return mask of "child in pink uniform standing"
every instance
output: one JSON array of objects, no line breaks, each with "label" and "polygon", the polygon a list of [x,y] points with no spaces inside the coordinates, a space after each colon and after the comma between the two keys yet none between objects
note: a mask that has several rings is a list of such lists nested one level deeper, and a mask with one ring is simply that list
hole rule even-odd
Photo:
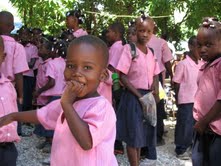
[{"label": "child in pink uniform standing", "polygon": [[82,14],[80,10],[70,10],[72,11],[68,11],[66,14],[66,25],[68,29],[73,30],[73,35],[76,39],[77,38],[81,36],[88,35],[87,31],[86,31],[78,26],[81,24],[83,24],[83,19],[84,15]]},{"label": "child in pink uniform standing", "polygon": [[20,121],[27,121],[35,123],[42,123],[47,129],[55,129],[51,154],[51,166],[70,166],[74,165],[79,166],[114,166],[118,165],[114,153],[114,144],[116,133],[116,119],[114,110],[109,101],[97,93],[97,88],[100,82],[107,79],[108,51],[106,44],[96,37],[88,35],[76,39],[71,43],[68,49],[65,72],[64,73],[67,84],[66,88],[62,96],[61,100],[57,100],[36,111],[33,111],[11,114],[0,119],[0,126],[5,125],[15,120]]},{"label": "child in pink uniform standing", "polygon": [[120,102],[117,112],[117,139],[126,142],[127,146],[127,152],[129,161],[131,166],[138,166],[140,159],[140,149],[147,146],[148,152],[146,155],[147,158],[144,165],[150,160],[154,162],[157,158],[156,153],[156,127],[151,126],[148,122],[143,122],[143,110],[139,99],[148,93],[155,89],[155,94],[158,95],[158,81],[159,67],[156,58],[153,54],[151,50],[147,47],[147,43],[151,37],[152,33],[151,28],[152,28],[153,20],[149,17],[142,16],[136,20],[136,32],[137,36],[136,49],[137,56],[133,59],[131,53],[131,49],[129,44],[125,45],[121,56],[118,64],[116,68],[120,72],[121,80],[126,89],[123,93]]},{"label": "child in pink uniform standing", "polygon": [[[1,128],[0,129],[0,165],[6,166],[16,166],[16,161],[18,154],[17,150],[14,144],[14,142],[18,142],[20,139],[17,133],[17,124],[18,123],[14,122],[12,123],[7,125]],[[10,80],[5,77],[3,73],[0,72],[0,117],[4,116],[13,112],[18,112],[17,103],[16,101],[17,95],[13,85]],[[5,57],[3,40],[0,36],[0,68]]]},{"label": "child in pink uniform standing", "polygon": [[194,127],[195,131],[193,142],[192,156],[193,166],[221,166],[221,160],[220,156],[221,150],[221,119],[220,115],[221,109],[221,46],[221,25],[219,21],[215,21],[211,18],[206,18],[200,27],[198,31],[197,38],[197,42],[198,52],[200,56],[203,60],[207,62],[200,70],[198,80],[198,89],[196,93],[195,98],[193,110],[193,116],[196,121],[196,123]]},{"label": "child in pink uniform standing", "polygon": [[176,67],[175,73],[173,78],[176,95],[176,100],[178,105],[177,120],[175,130],[175,144],[176,146],[175,151],[178,158],[183,159],[189,159],[190,157],[188,153],[187,148],[191,147],[192,141],[193,129],[194,121],[192,112],[194,101],[194,97],[197,90],[197,81],[199,70],[202,66],[203,62],[199,60],[199,56],[197,50],[197,43],[196,36],[192,36],[189,40],[188,42],[189,50],[190,50],[188,54],[184,60],[179,62],[177,66]]},{"label": "child in pink uniform standing", "polygon": [[23,73],[23,100],[24,98],[23,105],[23,111],[31,110],[32,108],[32,101],[33,97],[32,96],[35,86],[35,78],[33,69],[35,65],[35,64],[39,57],[38,54],[38,50],[36,46],[32,44],[31,43],[31,33],[29,28],[25,27],[20,30],[21,40],[21,42],[23,45],[25,49],[26,53],[26,58],[29,66],[29,70]]}]

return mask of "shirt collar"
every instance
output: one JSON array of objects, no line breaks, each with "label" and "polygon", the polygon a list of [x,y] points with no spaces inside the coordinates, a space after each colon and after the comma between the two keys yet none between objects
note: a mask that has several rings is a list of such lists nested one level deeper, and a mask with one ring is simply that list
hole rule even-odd
[{"label": "shirt collar", "polygon": [[211,63],[209,65],[208,62],[203,65],[200,70],[203,70],[207,67],[211,67],[215,65],[221,61],[221,57],[218,58]]},{"label": "shirt collar", "polygon": [[15,41],[15,39],[14,38],[7,35],[1,35],[4,40],[11,41]]}]

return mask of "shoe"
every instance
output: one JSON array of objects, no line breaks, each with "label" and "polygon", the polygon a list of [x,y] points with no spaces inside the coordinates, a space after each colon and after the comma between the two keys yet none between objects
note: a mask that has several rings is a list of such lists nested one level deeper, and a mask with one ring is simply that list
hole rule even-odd
[{"label": "shoe", "polygon": [[149,159],[145,158],[147,159],[141,160],[140,165],[141,166],[156,166],[157,160],[153,160]]},{"label": "shoe", "polygon": [[190,156],[188,152],[185,152],[181,154],[178,154],[175,156],[181,160],[189,160],[190,158]]},{"label": "shoe", "polygon": [[51,143],[48,142],[42,149],[42,152],[45,153],[50,153],[51,151]]},{"label": "shoe", "polygon": [[48,141],[44,141],[44,142],[37,145],[36,146],[37,149],[43,149],[49,142]]},{"label": "shoe", "polygon": [[165,145],[165,140],[163,139],[159,140],[161,141],[157,141],[157,146],[161,146]]},{"label": "shoe", "polygon": [[43,160],[42,163],[44,165],[50,165],[50,158],[47,158]]}]

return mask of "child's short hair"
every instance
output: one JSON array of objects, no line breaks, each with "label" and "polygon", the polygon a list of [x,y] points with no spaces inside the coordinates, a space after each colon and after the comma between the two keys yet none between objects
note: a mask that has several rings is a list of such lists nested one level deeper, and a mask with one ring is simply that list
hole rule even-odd
[{"label": "child's short hair", "polygon": [[81,24],[85,23],[84,22],[84,19],[85,17],[82,13],[80,9],[75,9],[77,10],[71,10],[67,12],[66,13],[66,17],[73,16],[77,18],[78,19],[78,23]]},{"label": "child's short hair", "polygon": [[0,14],[0,22],[8,25],[9,26],[13,26],[14,24],[14,16],[12,15],[13,14],[7,11],[1,11]]},{"label": "child's short hair", "polygon": [[188,41],[188,45],[192,45],[193,46],[194,45],[196,40],[196,36],[194,35],[190,37]]},{"label": "child's short hair", "polygon": [[95,36],[91,35],[86,35],[75,39],[70,43],[69,48],[74,45],[77,45],[85,43],[85,44],[92,45],[92,46],[98,48],[96,49],[100,49],[102,52],[102,54],[104,58],[104,64],[105,62],[104,66],[106,67],[108,63],[109,54],[107,46],[102,40]]},{"label": "child's short hair", "polygon": [[205,28],[214,32],[215,33],[214,37],[218,38],[217,39],[221,40],[221,23],[214,17],[205,17],[203,20],[202,24],[200,25],[199,30],[201,29],[205,29]]}]

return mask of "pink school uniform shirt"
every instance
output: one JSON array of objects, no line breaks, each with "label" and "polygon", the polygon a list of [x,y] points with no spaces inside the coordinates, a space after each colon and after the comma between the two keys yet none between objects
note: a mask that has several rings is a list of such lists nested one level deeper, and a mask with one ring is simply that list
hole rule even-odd
[{"label": "pink school uniform shirt", "polygon": [[110,47],[109,52],[109,64],[115,68],[116,68],[117,65],[120,58],[122,54],[123,48],[122,41],[117,41]]},{"label": "pink school uniform shirt", "polygon": [[[36,46],[30,43],[29,43],[24,47],[26,52],[26,57],[28,64],[31,60],[32,59],[37,59],[39,58],[38,54],[38,50]],[[34,74],[33,69],[30,69],[22,74],[25,76],[34,77]]]},{"label": "pink school uniform shirt", "polygon": [[81,28],[73,32],[73,36],[77,38],[81,36],[88,35],[87,31],[85,31],[85,30]]},{"label": "pink school uniform shirt", "polygon": [[180,88],[178,94],[178,104],[181,104],[194,103],[194,97],[198,87],[197,86],[197,80],[199,71],[203,63],[202,61],[198,61],[198,64],[197,64],[188,56],[186,56],[186,58],[178,63],[176,67],[176,68],[173,79],[174,82],[180,84]]},{"label": "pink school uniform shirt", "polygon": [[151,50],[148,47],[148,52],[149,53],[145,54],[136,47],[137,56],[136,58],[132,60],[131,49],[129,44],[128,44],[126,45],[125,45],[121,56],[119,60],[119,62],[116,68],[118,70],[125,74],[130,82],[136,89],[140,89],[149,90],[151,87],[153,82],[153,78],[154,76],[159,74],[160,72],[156,57],[152,54]]},{"label": "pink school uniform shirt", "polygon": [[112,77],[112,72],[108,70],[109,75],[108,79],[104,82],[100,82],[100,84],[97,90],[99,94],[103,96],[112,104],[112,83],[113,85],[112,80],[112,79],[111,75]]},{"label": "pink school uniform shirt", "polygon": [[[0,117],[2,117],[10,113],[14,112],[18,112],[17,103],[17,99],[16,101],[17,95],[14,87],[12,84],[9,79],[5,78],[3,74],[0,73]],[[21,139],[20,138],[17,133],[17,122],[13,122],[1,128],[0,129],[0,142],[17,142]]]},{"label": "pink school uniform shirt", "polygon": [[[48,77],[46,75],[47,71],[49,67],[49,61],[53,60],[50,58],[44,61],[41,61],[41,62],[38,67],[38,72],[36,78],[36,90],[37,90],[43,87],[48,81]],[[41,93],[37,99],[37,105],[45,105],[48,103],[49,97],[47,96],[43,96]]]},{"label": "pink school uniform shirt", "polygon": [[2,36],[4,43],[4,47],[5,45],[4,51],[6,54],[5,60],[4,61],[1,66],[0,70],[5,76],[7,78],[12,81],[14,81],[15,77],[15,74],[22,73],[29,70],[28,64],[27,63],[25,50],[23,46],[17,42],[11,37],[3,35]]},{"label": "pink school uniform shirt", "polygon": [[[217,59],[207,66],[207,64],[203,65],[201,69],[200,70],[198,80],[198,87],[197,91],[195,95],[195,99],[194,103],[193,114],[195,120],[198,121],[204,117],[210,110],[217,100],[221,100],[221,58]],[[221,119],[219,115],[214,121],[212,121],[209,125],[212,130],[219,135],[221,135]]]},{"label": "pink school uniform shirt", "polygon": [[153,34],[149,42],[148,41],[148,46],[152,48],[153,48],[154,52],[154,54],[157,58],[159,64],[160,72],[166,71],[165,70],[165,65],[163,65],[167,62],[172,60],[173,58],[171,51],[168,46],[167,42],[163,39],[159,38]]},{"label": "pink school uniform shirt", "polygon": [[63,111],[61,107],[60,100],[57,100],[38,110],[37,111],[37,115],[40,122],[46,129],[51,129],[55,130],[52,144],[51,157],[51,166],[74,166],[72,165],[81,166],[114,166],[118,165],[114,153],[114,145],[116,133],[116,120],[115,113],[111,104],[102,96],[98,96],[100,97],[95,97],[81,100],[74,102],[73,106],[80,118],[84,120],[88,124],[92,139],[93,145],[92,150],[83,150],[78,143],[75,138],[72,134],[68,125],[66,119],[62,122],[61,118]]},{"label": "pink school uniform shirt", "polygon": [[47,63],[45,74],[46,77],[50,77],[54,79],[55,79],[55,86],[50,89],[46,91],[41,94],[43,96],[61,96],[66,84],[65,82],[64,75],[65,65],[66,67],[65,60],[63,58],[59,57],[51,60]]}]

